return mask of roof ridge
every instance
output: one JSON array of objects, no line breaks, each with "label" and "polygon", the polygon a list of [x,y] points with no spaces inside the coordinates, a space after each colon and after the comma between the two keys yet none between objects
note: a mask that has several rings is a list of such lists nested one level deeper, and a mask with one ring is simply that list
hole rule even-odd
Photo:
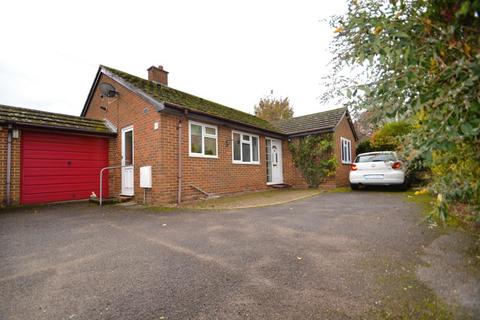
[{"label": "roof ridge", "polygon": [[314,113],[312,113],[295,117],[290,118],[288,119],[284,119],[273,121],[271,121],[277,123],[291,120],[294,120],[306,117],[310,117],[316,115],[339,110],[344,109],[345,109],[346,111],[347,107],[340,107],[332,109],[331,109]]}]

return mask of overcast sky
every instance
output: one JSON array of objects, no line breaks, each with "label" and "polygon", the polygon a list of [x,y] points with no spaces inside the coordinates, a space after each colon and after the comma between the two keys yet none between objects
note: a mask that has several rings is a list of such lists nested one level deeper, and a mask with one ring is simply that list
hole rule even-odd
[{"label": "overcast sky", "polygon": [[327,64],[331,58],[327,49],[334,32],[325,20],[331,15],[342,13],[346,6],[344,0],[330,1],[192,1],[27,1],[3,1],[0,23],[1,44],[0,55],[0,104],[4,104],[70,114],[79,115],[100,63],[145,78],[150,65],[162,65],[169,73],[169,86],[251,113],[258,100],[273,91],[273,97],[289,97],[296,116],[326,110],[335,106],[320,105],[318,98],[322,91],[320,80],[328,71]]}]

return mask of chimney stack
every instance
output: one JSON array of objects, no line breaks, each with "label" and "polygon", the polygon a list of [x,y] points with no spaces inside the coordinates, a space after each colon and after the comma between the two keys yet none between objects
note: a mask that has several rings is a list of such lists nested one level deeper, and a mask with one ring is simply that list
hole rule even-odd
[{"label": "chimney stack", "polygon": [[151,66],[148,70],[148,79],[149,81],[153,81],[163,85],[168,86],[168,73],[165,69],[164,71],[162,64],[157,67],[155,66]]}]

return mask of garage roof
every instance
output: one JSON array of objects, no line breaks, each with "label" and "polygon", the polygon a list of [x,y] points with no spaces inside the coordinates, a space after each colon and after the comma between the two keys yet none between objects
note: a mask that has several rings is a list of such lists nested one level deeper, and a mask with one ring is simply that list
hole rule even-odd
[{"label": "garage roof", "polygon": [[37,110],[10,106],[0,104],[0,124],[11,124],[19,126],[58,129],[63,130],[97,134],[104,135],[114,135],[115,133],[109,129],[103,121],[68,115]]}]

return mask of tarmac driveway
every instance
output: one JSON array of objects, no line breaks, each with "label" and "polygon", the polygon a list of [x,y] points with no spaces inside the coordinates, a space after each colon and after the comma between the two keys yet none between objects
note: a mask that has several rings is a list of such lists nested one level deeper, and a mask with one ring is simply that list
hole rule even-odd
[{"label": "tarmac driveway", "polygon": [[431,290],[415,278],[415,265],[421,263],[422,246],[427,246],[437,235],[426,227],[419,209],[415,204],[406,202],[404,194],[354,192],[325,194],[305,200],[274,207],[216,212],[160,212],[128,209],[115,206],[99,207],[87,203],[19,209],[0,212],[0,319],[279,319],[338,319],[407,314],[413,315],[425,309],[424,300],[434,307],[433,312],[444,312],[443,307]]}]

